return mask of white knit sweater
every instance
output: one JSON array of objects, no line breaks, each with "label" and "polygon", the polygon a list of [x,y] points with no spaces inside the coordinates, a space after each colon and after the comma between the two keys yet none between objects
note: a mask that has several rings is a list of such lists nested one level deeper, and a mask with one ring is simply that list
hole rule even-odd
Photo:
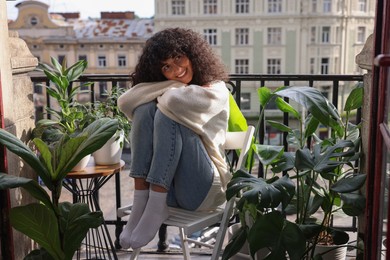
[{"label": "white knit sweater", "polygon": [[205,210],[212,209],[226,201],[224,193],[227,183],[231,177],[229,173],[224,154],[223,145],[225,141],[229,112],[229,92],[224,82],[221,81],[215,82],[206,87],[195,85],[188,85],[175,81],[170,80],[168,81],[149,83],[140,83],[130,89],[118,99],[118,105],[121,110],[131,121],[134,109],[140,105],[157,99],[157,106],[163,114],[175,121],[189,128],[199,135],[215,167],[215,174],[213,184],[206,198],[198,210]]}]

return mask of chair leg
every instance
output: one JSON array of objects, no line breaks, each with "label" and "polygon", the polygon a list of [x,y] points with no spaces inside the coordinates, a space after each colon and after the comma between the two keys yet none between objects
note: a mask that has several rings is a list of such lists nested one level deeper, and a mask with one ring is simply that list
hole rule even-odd
[{"label": "chair leg", "polygon": [[139,255],[141,251],[141,248],[136,248],[138,249],[134,249],[131,255],[130,260],[137,260]]},{"label": "chair leg", "polygon": [[187,238],[187,235],[185,233],[183,228],[179,228],[180,233],[180,237],[182,245],[182,249],[184,258],[184,260],[189,260],[191,259],[190,255],[189,246]]}]

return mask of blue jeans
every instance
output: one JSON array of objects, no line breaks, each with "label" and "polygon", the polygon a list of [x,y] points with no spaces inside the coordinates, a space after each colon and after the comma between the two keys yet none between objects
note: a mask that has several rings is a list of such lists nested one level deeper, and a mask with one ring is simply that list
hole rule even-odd
[{"label": "blue jeans", "polygon": [[148,182],[163,187],[168,190],[168,195],[167,202],[168,206],[178,207],[190,210],[196,210],[203,201],[209,191],[213,181],[214,172],[212,163],[199,136],[188,128],[172,120],[163,114],[157,107],[155,102],[150,102],[137,107],[134,111],[130,138],[131,140],[131,156],[130,177],[144,178]]}]

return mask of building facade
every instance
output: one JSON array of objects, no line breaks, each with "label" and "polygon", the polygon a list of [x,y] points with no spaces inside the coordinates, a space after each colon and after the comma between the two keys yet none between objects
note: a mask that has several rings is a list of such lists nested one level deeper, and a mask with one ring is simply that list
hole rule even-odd
[{"label": "building facade", "polygon": [[[153,19],[137,19],[134,12],[102,12],[100,18],[90,18],[86,20],[81,20],[78,13],[48,13],[49,6],[39,1],[29,0],[16,5],[19,10],[17,20],[9,22],[9,29],[17,31],[20,37],[25,41],[32,53],[40,62],[50,64],[51,57],[55,58],[61,63],[65,58],[69,66],[80,60],[85,60],[89,63],[85,74],[117,74],[127,75],[133,70],[145,42],[153,33]],[[37,119],[41,118],[43,109],[46,105],[45,89],[35,86],[34,97],[36,108],[38,112],[36,115]],[[107,82],[98,82],[94,87],[95,99],[104,98],[103,93],[111,87]],[[89,95],[83,95],[78,100],[89,99]]]},{"label": "building facade", "polygon": [[[183,27],[190,28],[202,34],[220,56],[231,74],[310,74],[314,75],[327,74],[360,74],[364,72],[355,64],[355,57],[362,49],[367,38],[374,30],[375,0],[298,0],[294,1],[276,0],[155,0],[155,19],[137,19],[132,11],[117,13],[103,12],[100,19],[81,20],[78,13],[48,13],[48,5],[35,0],[18,3],[19,14],[17,19],[9,24],[10,29],[18,31],[21,38],[25,40],[32,53],[42,62],[49,63],[52,56],[62,61],[65,57],[70,65],[80,59],[88,60],[87,74],[127,74],[133,70],[145,42],[153,33],[169,27]],[[259,106],[257,92],[260,82],[253,82],[242,85],[241,108],[247,117],[257,117]],[[95,92],[98,97],[108,87],[103,81],[95,85]],[[321,83],[319,87],[327,96],[330,84]],[[346,85],[341,86],[341,95],[353,86]],[[38,107],[45,96],[37,94]],[[279,82],[269,87],[279,87],[285,83]]]},{"label": "building facade", "polygon": [[[202,34],[220,56],[232,74],[362,74],[362,70],[355,64],[355,56],[361,51],[368,36],[373,33],[375,12],[375,0],[297,0],[293,1],[281,0],[155,0],[155,9],[154,30],[159,31],[165,28],[178,26],[190,28]],[[259,106],[256,90],[259,83],[244,86],[242,93],[242,108],[247,115],[255,114]],[[325,95],[328,86],[321,86]]]}]

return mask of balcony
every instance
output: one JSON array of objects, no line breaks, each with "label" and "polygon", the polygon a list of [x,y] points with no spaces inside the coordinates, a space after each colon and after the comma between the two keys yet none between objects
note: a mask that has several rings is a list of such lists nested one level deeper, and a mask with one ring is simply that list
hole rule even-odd
[{"label": "balcony", "polygon": [[[323,93],[334,105],[338,109],[343,107],[346,97],[349,93],[352,87],[363,81],[363,75],[246,75],[232,74],[227,84],[228,88],[234,96],[239,107],[241,107],[244,114],[247,118],[249,124],[256,124],[260,110],[260,105],[257,99],[256,89],[262,86],[266,86],[270,88],[276,88],[282,86],[308,86],[320,89]],[[116,200],[119,204],[126,204],[132,202],[131,193],[132,181],[128,176],[128,170],[126,167],[122,174],[109,182],[101,191],[102,203],[102,209],[105,216],[106,222],[110,227],[111,237],[115,238],[115,233],[114,228],[120,228],[125,222],[124,220],[116,219],[115,208],[111,203]],[[79,82],[95,82],[91,86],[89,94],[82,94],[78,97],[81,102],[92,102],[105,99],[100,93],[105,89],[109,89],[113,86],[117,86],[125,87],[129,85],[129,75],[85,75],[80,78]],[[284,145],[286,151],[289,149],[286,139],[288,135],[268,128],[259,132],[258,138],[260,143]],[[44,91],[36,89],[35,99],[36,105],[36,118],[42,117],[43,108],[45,105],[52,106],[56,106]],[[167,255],[163,253],[159,254],[155,254],[155,249],[158,238],[149,244],[150,248],[146,250],[148,257],[142,259],[156,259],[165,258],[174,259],[177,255],[179,260],[182,257],[180,251],[173,250]],[[289,118],[288,113],[282,113],[271,107],[267,107],[265,117],[261,119],[263,123],[265,119],[271,118],[279,121],[286,125],[293,125],[295,122]],[[357,226],[357,222],[356,218],[334,220],[334,226],[353,233],[356,238]],[[263,168],[257,160],[254,168],[252,170],[252,174],[259,176],[264,176]],[[197,249],[198,253],[196,259],[209,259],[209,250],[205,249]],[[32,76],[31,80],[35,83],[40,83],[44,82],[49,85],[47,78],[40,76]],[[129,149],[126,149],[122,158],[124,161],[129,162]],[[168,230],[168,239],[173,240],[175,235],[174,231]],[[361,122],[361,114],[359,110],[355,118],[355,123]],[[118,257],[123,257],[128,257],[127,251],[119,251]],[[71,195],[64,192],[64,200],[71,201]],[[322,129],[321,134],[326,135],[328,129]],[[72,84],[78,84],[77,81]]]}]

